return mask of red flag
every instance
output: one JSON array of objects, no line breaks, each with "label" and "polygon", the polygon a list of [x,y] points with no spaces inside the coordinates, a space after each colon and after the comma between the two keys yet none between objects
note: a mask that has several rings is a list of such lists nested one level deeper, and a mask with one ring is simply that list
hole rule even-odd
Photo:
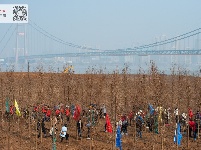
[{"label": "red flag", "polygon": [[112,127],[108,114],[106,114],[106,131],[110,133],[112,133]]},{"label": "red flag", "polygon": [[73,116],[74,120],[78,121],[77,120],[79,119],[81,111],[81,108],[78,104],[77,106],[76,104],[75,109]]}]

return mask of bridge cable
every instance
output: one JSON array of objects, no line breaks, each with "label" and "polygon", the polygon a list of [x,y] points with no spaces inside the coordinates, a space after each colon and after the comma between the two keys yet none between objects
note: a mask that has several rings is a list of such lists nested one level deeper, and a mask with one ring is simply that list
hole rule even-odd
[{"label": "bridge cable", "polygon": [[[190,35],[185,37],[186,38],[190,36],[192,36],[196,35],[200,33],[199,31],[201,28],[199,28],[195,30],[189,32],[175,37],[168,39],[158,42],[155,42],[147,45],[143,45],[138,47],[131,48],[127,48],[127,50],[137,50],[145,48],[155,47],[156,46],[163,45],[174,42],[178,40],[177,38],[187,35],[191,33],[195,33],[193,32],[198,31],[197,33],[193,34]],[[181,38],[179,39],[183,39],[185,38]],[[167,42],[170,41],[172,42]]]},{"label": "bridge cable", "polygon": [[[191,31],[172,38],[167,39],[159,42],[155,42],[150,44],[140,46],[132,48],[121,49],[111,50],[102,50],[93,48],[89,48],[85,46],[81,46],[76,44],[70,43],[72,42],[67,42],[51,34],[45,30],[29,19],[34,25],[33,26],[30,22],[29,25],[31,26],[36,30],[47,37],[55,41],[60,43],[71,47],[83,49],[87,50],[91,50],[108,51],[125,51],[132,50],[130,51],[137,50],[141,50],[145,48],[151,48],[157,46],[159,46],[175,42],[175,41],[180,40],[196,35],[200,33],[199,30],[201,29],[201,28],[196,29]],[[197,33],[194,32],[198,31]],[[195,34],[190,34],[193,33]],[[35,26],[37,27],[34,27]],[[37,29],[38,28],[40,29]],[[189,36],[186,36],[187,35]]]},{"label": "bridge cable", "polygon": [[[70,43],[72,42],[67,42],[51,34],[39,26],[35,23],[29,19],[30,21],[31,22],[38,28],[41,30],[43,30],[39,33],[46,35],[51,39],[61,43],[62,44],[63,44],[67,45],[71,47],[84,49],[87,50],[99,50],[101,49],[91,48],[87,47],[78,45],[76,44]],[[29,24],[34,28],[32,24],[30,22]],[[37,30],[38,32],[40,31],[38,30]]]},{"label": "bridge cable", "polygon": [[11,39],[11,38],[17,29],[17,24],[13,31],[11,35],[8,39],[3,48],[0,52],[0,56],[6,47],[8,43]]},{"label": "bridge cable", "polygon": [[10,30],[13,25],[14,24],[11,24],[4,35],[0,41],[0,43],[1,43],[7,34]]}]

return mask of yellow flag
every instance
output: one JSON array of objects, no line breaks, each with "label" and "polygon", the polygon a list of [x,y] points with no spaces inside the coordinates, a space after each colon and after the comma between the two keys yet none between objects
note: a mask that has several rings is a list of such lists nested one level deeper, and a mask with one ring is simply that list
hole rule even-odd
[{"label": "yellow flag", "polygon": [[21,112],[20,111],[16,100],[15,99],[15,104],[14,105],[16,109],[16,114],[17,116],[21,116]]},{"label": "yellow flag", "polygon": [[162,123],[162,111],[163,107],[159,107],[159,111],[158,122]]}]

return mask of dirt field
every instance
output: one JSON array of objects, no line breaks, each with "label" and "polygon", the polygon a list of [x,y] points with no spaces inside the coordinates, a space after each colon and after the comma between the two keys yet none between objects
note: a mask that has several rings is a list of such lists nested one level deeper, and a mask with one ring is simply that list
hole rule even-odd
[{"label": "dirt field", "polygon": [[[22,73],[8,72],[0,73],[0,82],[1,112],[5,112],[5,101],[6,97],[10,97],[10,104],[13,103],[15,98],[18,102],[20,108],[29,107],[37,103],[46,104],[52,107],[60,103],[71,105],[72,104],[79,104],[84,109],[88,108],[89,104],[93,103],[98,105],[105,104],[113,126],[118,118],[118,114],[128,114],[134,106],[138,109],[141,109],[147,112],[148,103],[150,103],[154,106],[162,106],[166,108],[170,107],[172,110],[177,107],[179,108],[180,112],[188,112],[188,108],[191,108],[196,111],[200,110],[201,102],[201,79],[197,76],[190,76],[184,72],[171,73],[173,75],[165,75],[160,72],[153,66],[150,70],[150,72],[145,74],[142,72],[135,75],[131,75],[124,72],[120,74],[116,73],[112,74],[104,74],[92,72],[88,74],[75,74],[53,73]],[[37,138],[36,127],[36,123],[32,119],[31,123],[24,118],[17,118],[17,116],[11,118],[10,122],[1,116],[0,145],[0,149],[5,150],[9,149],[12,150],[21,149],[25,150],[36,149],[52,149],[52,141],[50,137],[42,138]],[[68,125],[68,130],[70,135],[69,142],[64,141],[60,144],[58,133],[56,144],[58,150],[88,150],[92,149],[97,150],[103,150],[116,149],[114,146],[115,134],[105,133],[104,130],[105,119],[100,119],[98,125],[92,129],[92,140],[86,140],[86,127],[83,133],[83,139],[77,139],[76,134],[76,123],[72,118],[71,121]],[[174,120],[169,126],[161,126],[159,129],[159,134],[149,133],[148,129],[144,129],[142,139],[134,137],[134,125],[128,127],[128,135],[123,135],[122,142],[123,150],[160,149],[177,149],[177,147],[173,141],[175,126]],[[195,149],[199,150],[201,146],[201,140],[199,139],[195,141],[192,139],[187,140],[187,136],[183,134],[182,145],[178,149]],[[47,121],[46,126],[49,129],[52,123]],[[59,123],[58,129],[61,129],[62,123]]]}]

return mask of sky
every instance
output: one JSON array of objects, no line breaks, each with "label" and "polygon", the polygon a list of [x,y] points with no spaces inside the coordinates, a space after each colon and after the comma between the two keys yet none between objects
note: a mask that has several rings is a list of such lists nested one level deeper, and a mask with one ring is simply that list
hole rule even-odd
[{"label": "sky", "polygon": [[[0,0],[0,4],[28,4],[29,8],[29,19],[48,32],[57,37],[65,41],[81,45],[102,49],[116,49],[127,48],[155,42],[155,39],[164,36],[168,37],[168,38],[182,34],[201,27],[201,17],[200,12],[201,0],[125,0],[58,0]],[[10,24],[0,24],[0,41],[8,28],[9,28]],[[0,44],[0,49],[5,45],[5,41]]]}]

